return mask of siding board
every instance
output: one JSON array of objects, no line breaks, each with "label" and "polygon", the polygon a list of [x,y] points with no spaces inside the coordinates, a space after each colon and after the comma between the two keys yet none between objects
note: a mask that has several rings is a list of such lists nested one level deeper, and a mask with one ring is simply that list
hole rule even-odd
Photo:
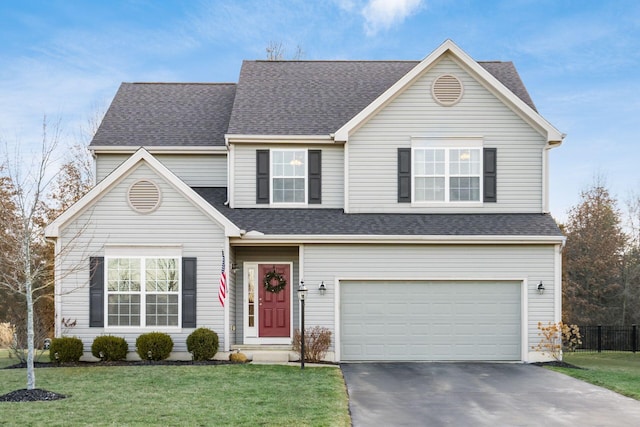
[{"label": "siding board", "polygon": [[[306,303],[306,319],[308,324],[324,326],[332,330],[335,338],[335,323],[334,314],[337,279],[361,280],[375,278],[386,280],[426,280],[467,279],[504,280],[527,279],[528,315],[528,341],[530,345],[539,342],[537,322],[554,321],[554,305],[553,301],[555,284],[554,263],[554,245],[525,245],[521,246],[507,245],[393,245],[329,245],[305,244],[304,249],[304,276],[311,293]],[[325,296],[313,295],[314,286],[323,280],[328,289]],[[534,288],[541,279],[545,283],[546,291],[540,296]]]},{"label": "siding board", "polygon": [[[477,212],[525,213],[542,212],[542,162],[545,140],[540,134],[452,60],[445,57],[353,134],[346,148],[349,152],[349,211],[353,213],[372,212],[406,212],[470,213]],[[411,137],[482,136],[485,147],[498,148],[497,174],[497,203],[486,203],[478,207],[466,207],[462,205],[447,207],[412,206],[406,203],[397,203],[397,178],[396,149],[411,147]],[[453,107],[442,107],[431,98],[431,83],[440,74],[453,74],[460,78],[464,86],[464,94],[461,101]]]},{"label": "siding board", "polygon": [[[233,188],[234,208],[267,208],[267,205],[256,205],[256,149],[264,149],[291,148],[291,145],[239,144],[234,147],[235,152],[234,179]],[[343,146],[315,145],[301,148],[317,149],[322,150],[322,204],[309,204],[309,208],[342,208],[344,197],[343,191],[344,167],[344,157]]]},{"label": "siding board", "polygon": [[[227,158],[226,154],[207,155],[208,154],[154,154],[154,157],[161,162],[188,185],[192,187],[227,187]],[[126,154],[99,154],[96,160],[96,167],[97,183],[102,180],[130,156]]]},{"label": "siding board", "polygon": [[[218,332],[221,341],[219,347],[224,348],[224,312],[217,299],[218,281],[221,264],[221,250],[224,245],[224,230],[143,164],[125,178],[61,232],[61,246],[68,245],[68,251],[60,262],[61,273],[60,278],[62,309],[57,318],[77,319],[77,324],[72,333],[83,340],[85,351],[89,351],[94,336],[110,333],[125,337],[132,351],[135,347],[135,339],[142,333],[157,329],[157,327],[142,329],[89,328],[89,256],[103,256],[105,244],[126,245],[181,245],[183,257],[197,257],[198,262],[197,281],[198,285],[197,312],[198,326],[206,326]],[[126,192],[132,183],[142,178],[153,180],[161,189],[162,199],[160,207],[152,213],[144,215],[135,212],[127,205]],[[184,328],[170,331],[175,343],[174,352],[186,351],[185,339],[194,328]]]}]

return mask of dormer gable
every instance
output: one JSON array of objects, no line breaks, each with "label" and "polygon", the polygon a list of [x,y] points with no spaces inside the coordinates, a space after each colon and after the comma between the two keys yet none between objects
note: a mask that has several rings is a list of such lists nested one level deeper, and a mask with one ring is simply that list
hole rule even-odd
[{"label": "dormer gable", "polygon": [[496,62],[481,64],[475,61],[451,40],[447,40],[397,81],[383,93],[335,132],[334,140],[344,142],[348,141],[350,135],[422,76],[442,58],[446,56],[451,58],[470,74],[481,84],[499,98],[517,114],[543,135],[549,145],[556,145],[562,142],[564,135],[555,128],[539,114],[511,64],[497,66]]}]

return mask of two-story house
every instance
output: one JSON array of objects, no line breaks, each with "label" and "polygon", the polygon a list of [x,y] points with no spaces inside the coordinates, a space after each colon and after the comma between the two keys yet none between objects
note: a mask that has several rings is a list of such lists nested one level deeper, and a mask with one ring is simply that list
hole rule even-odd
[{"label": "two-story house", "polygon": [[249,353],[290,346],[301,315],[296,291],[302,281],[307,288],[305,325],[330,328],[333,340],[328,359],[336,361],[409,360],[489,360],[540,361],[547,356],[532,349],[539,341],[537,324],[561,321],[561,252],[565,240],[548,210],[548,151],[561,143],[564,136],[538,113],[512,62],[477,62],[448,40],[421,61],[244,61],[237,84],[122,83],[90,146],[96,160],[97,186],[47,228],[46,235],[56,241],[56,331],[63,334],[63,318],[78,321],[70,333],[82,339],[87,351],[96,335],[109,334],[126,337],[132,351],[138,335],[151,331],[169,332],[175,343],[175,357],[186,356],[185,339],[196,327],[205,326],[219,333],[222,353],[239,348]]}]

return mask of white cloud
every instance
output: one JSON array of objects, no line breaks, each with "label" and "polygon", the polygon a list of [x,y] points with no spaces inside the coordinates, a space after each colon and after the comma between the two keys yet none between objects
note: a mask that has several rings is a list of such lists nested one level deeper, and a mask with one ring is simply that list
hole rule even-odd
[{"label": "white cloud", "polygon": [[418,11],[422,4],[422,0],[370,0],[362,11],[365,21],[365,31],[368,36],[372,36],[381,30],[386,30],[397,24],[402,23],[405,19]]}]

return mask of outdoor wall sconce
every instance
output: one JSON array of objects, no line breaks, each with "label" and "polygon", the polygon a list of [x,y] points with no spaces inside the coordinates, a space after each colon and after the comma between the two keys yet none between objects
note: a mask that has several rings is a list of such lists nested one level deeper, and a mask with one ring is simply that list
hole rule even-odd
[{"label": "outdoor wall sconce", "polygon": [[540,281],[537,287],[537,290],[540,295],[544,294],[545,288],[542,281]]},{"label": "outdoor wall sconce", "polygon": [[318,289],[321,296],[324,296],[326,292],[327,288],[324,283],[323,281],[322,281]]}]

